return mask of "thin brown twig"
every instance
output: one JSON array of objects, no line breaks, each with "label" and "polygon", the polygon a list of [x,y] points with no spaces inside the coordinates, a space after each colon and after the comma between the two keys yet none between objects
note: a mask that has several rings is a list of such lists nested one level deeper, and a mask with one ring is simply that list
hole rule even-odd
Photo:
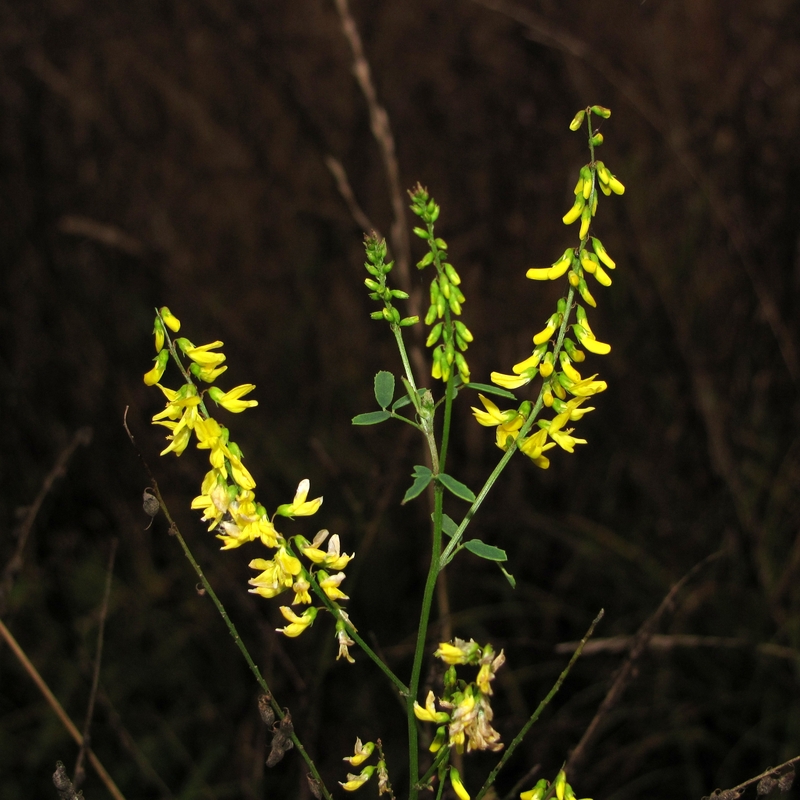
[{"label": "thin brown twig", "polygon": [[104,630],[107,617],[116,552],[119,540],[113,538],[111,545],[108,563],[105,588],[100,610],[96,653],[91,688],[84,725],[81,745],[77,756],[74,774],[74,783],[76,788],[80,788],[85,778],[84,759],[90,743],[90,731],[98,689],[104,639]]},{"label": "thin brown twig", "polygon": [[4,613],[17,576],[22,569],[24,561],[24,550],[38,514],[45,499],[52,489],[56,481],[66,473],[66,466],[77,448],[82,445],[86,446],[90,443],[92,436],[92,429],[88,427],[83,427],[76,431],[67,447],[62,450],[52,468],[45,478],[39,491],[32,504],[28,507],[24,518],[14,533],[17,543],[14,553],[4,569],[0,581],[0,614]]},{"label": "thin brown twig", "polygon": [[627,658],[618,671],[605,697],[579,742],[570,755],[566,767],[567,774],[572,775],[586,754],[602,723],[612,709],[619,701],[635,675],[635,665],[647,648],[655,632],[656,628],[666,613],[674,608],[677,595],[696,574],[723,555],[723,551],[716,551],[697,564],[673,586],[664,598],[657,609],[642,625],[633,640]]},{"label": "thin brown twig", "polygon": [[339,192],[356,224],[367,234],[371,232],[379,239],[383,238],[379,230],[363,210],[357,200],[350,184],[346,171],[342,163],[332,155],[327,155],[324,160],[336,183]]},{"label": "thin brown twig", "polygon": [[[412,282],[410,273],[411,251],[410,240],[406,223],[406,207],[407,199],[401,187],[399,165],[394,137],[387,111],[379,102],[358,28],[349,8],[348,0],[333,0],[340,18],[343,32],[350,46],[353,59],[353,73],[365,99],[368,108],[372,133],[379,147],[386,173],[393,216],[390,232],[390,236],[400,288],[409,294],[408,305],[410,315],[422,317],[420,291]],[[416,341],[409,350],[416,371],[421,375],[427,371],[422,351]]]},{"label": "thin brown twig", "polygon": [[[37,686],[72,738],[80,747],[83,743],[83,737],[68,715],[37,670],[27,657],[20,645],[2,621],[0,619],[0,635],[6,642],[15,656]],[[125,800],[124,796],[116,785],[111,777],[92,750],[87,747],[87,758],[112,796],[116,800]]]},{"label": "thin brown twig", "polygon": [[775,767],[771,767],[760,774],[745,781],[730,789],[724,790],[717,789],[708,797],[703,798],[703,800],[734,800],[739,797],[746,787],[763,779],[771,776],[787,767],[793,768],[789,772],[794,773],[793,765],[800,762],[800,754],[790,759]]},{"label": "thin brown twig", "polygon": [[[782,659],[800,661],[800,653],[796,649],[767,642],[755,643],[742,638],[689,635],[662,635],[654,634],[647,644],[647,649],[664,651],[682,648],[753,649],[760,655]],[[583,652],[584,656],[588,656],[606,653],[614,654],[628,651],[636,638],[632,636],[616,636],[612,637],[596,639],[588,643]],[[558,654],[572,652],[578,642],[564,642],[557,644],[553,651]]]}]

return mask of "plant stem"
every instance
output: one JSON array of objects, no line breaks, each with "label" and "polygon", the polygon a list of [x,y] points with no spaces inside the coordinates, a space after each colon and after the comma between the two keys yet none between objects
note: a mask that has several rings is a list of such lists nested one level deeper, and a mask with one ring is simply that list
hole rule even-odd
[{"label": "plant stem", "polygon": [[594,629],[604,615],[605,610],[601,609],[577,647],[566,667],[559,676],[556,682],[508,747],[498,763],[491,772],[476,796],[474,800],[481,800],[494,782],[498,774],[532,726],[538,719],[544,709],[558,692],[573,666],[581,654],[586,643],[593,633]]},{"label": "plant stem", "polygon": [[443,487],[437,481],[434,487],[434,514],[431,559],[425,586],[417,635],[417,639],[407,702],[409,754],[409,800],[416,800],[418,793],[418,741],[417,722],[413,708],[418,692],[422,663],[427,637],[427,633],[431,607],[438,574],[440,570],[440,561],[442,534],[443,500]]},{"label": "plant stem", "polygon": [[[439,569],[443,569],[451,561],[458,549],[465,530],[471,520],[517,449],[517,442],[523,440],[533,425],[544,403],[543,398],[544,389],[543,386],[528,418],[520,429],[517,437],[504,454],[482,487],[441,556]],[[554,349],[554,362],[562,347],[568,325],[575,293],[574,287],[570,286],[566,301],[566,310],[559,331]]]}]

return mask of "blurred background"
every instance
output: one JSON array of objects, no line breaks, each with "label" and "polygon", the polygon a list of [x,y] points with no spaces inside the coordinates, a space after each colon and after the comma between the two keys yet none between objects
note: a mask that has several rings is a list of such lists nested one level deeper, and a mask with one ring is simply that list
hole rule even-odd
[{"label": "blurred background", "polygon": [[[268,738],[257,712],[255,682],[161,517],[149,529],[140,502],[148,478],[123,429],[123,412],[179,524],[330,787],[344,779],[354,740],[382,737],[396,790],[406,792],[404,715],[391,688],[362,655],[354,666],[336,660],[333,625],[323,617],[297,641],[276,636],[279,603],[247,594],[248,561],[263,554],[258,544],[223,554],[189,505],[207,468],[201,452],[160,459],[164,431],[148,425],[164,400],[140,378],[151,366],[154,306],[169,305],[195,343],[223,339],[229,366],[222,387],[253,381],[260,407],[228,421],[268,508],[289,500],[302,477],[326,500],[318,516],[284,525],[290,535],[329,527],[356,556],[344,585],[356,627],[404,678],[408,675],[428,553],[428,506],[424,499],[399,507],[423,443],[396,424],[354,429],[351,417],[374,408],[372,375],[402,368],[387,326],[369,319],[361,229],[338,190],[325,159],[337,158],[370,222],[388,235],[393,215],[384,166],[333,0],[172,0],[160,3],[41,0],[0,6],[0,249],[0,412],[3,424],[0,560],[3,620],[80,728],[85,714],[110,547],[118,539],[92,744],[127,798],[310,798],[302,762],[294,752],[269,771],[264,766]],[[585,136],[567,130],[575,111],[595,102],[613,108],[599,155],[628,188],[624,197],[602,198],[594,230],[618,264],[611,289],[598,288],[592,329],[613,351],[589,363],[610,384],[576,432],[590,441],[573,455],[557,451],[547,472],[515,458],[471,527],[472,535],[507,550],[516,591],[493,565],[462,553],[448,570],[449,615],[431,630],[431,652],[442,630],[504,648],[508,659],[496,682],[496,725],[508,743],[552,684],[601,607],[596,650],[584,656],[498,780],[500,798],[532,767],[551,779],[586,729],[626,654],[613,637],[632,637],[678,580],[709,554],[722,554],[695,574],[656,625],[656,637],[571,778],[579,798],[700,798],[800,754],[800,461],[798,401],[800,10],[793,0],[482,0],[353,1],[351,8],[395,135],[402,188],[422,182],[443,207],[437,226],[463,279],[473,381],[526,358],[562,287],[525,280],[525,269],[552,263],[577,236],[561,223],[586,154]],[[0,644],[0,799],[55,797],[51,777],[57,758],[73,770],[77,749],[7,646]],[[468,391],[458,397],[448,472],[477,490],[498,458],[492,431],[475,425]],[[464,783],[475,792],[495,758],[467,757]],[[108,796],[90,767],[84,792],[92,800]],[[452,497],[446,510],[457,520],[467,507]],[[412,285],[424,290],[431,277],[412,269]],[[431,663],[424,681],[436,689],[441,672]]]}]

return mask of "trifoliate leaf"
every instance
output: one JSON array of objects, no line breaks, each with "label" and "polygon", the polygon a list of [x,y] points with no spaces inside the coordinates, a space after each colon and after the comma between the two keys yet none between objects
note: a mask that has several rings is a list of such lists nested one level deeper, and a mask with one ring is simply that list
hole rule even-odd
[{"label": "trifoliate leaf", "polygon": [[392,401],[394,395],[395,385],[395,377],[390,373],[385,371],[381,371],[376,374],[374,381],[374,391],[377,402],[382,409],[386,409]]},{"label": "trifoliate leaf", "polygon": [[440,483],[451,492],[458,497],[466,501],[472,502],[477,498],[470,488],[445,473],[441,473],[436,477]]},{"label": "trifoliate leaf", "polygon": [[380,411],[370,412],[358,415],[352,419],[352,424],[357,425],[373,425],[384,421],[390,418],[391,414],[387,411]]},{"label": "trifoliate leaf", "polygon": [[481,558],[492,561],[503,562],[507,560],[507,555],[505,551],[499,548],[489,545],[478,539],[473,539],[465,542],[464,547],[471,552]]}]

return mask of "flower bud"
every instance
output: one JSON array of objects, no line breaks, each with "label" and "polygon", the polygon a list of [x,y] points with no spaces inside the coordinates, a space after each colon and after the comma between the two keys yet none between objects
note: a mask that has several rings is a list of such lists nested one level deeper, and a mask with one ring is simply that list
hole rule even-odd
[{"label": "flower bud", "polygon": [[580,127],[584,119],[586,114],[585,110],[578,111],[568,127],[572,131],[577,131]]}]

